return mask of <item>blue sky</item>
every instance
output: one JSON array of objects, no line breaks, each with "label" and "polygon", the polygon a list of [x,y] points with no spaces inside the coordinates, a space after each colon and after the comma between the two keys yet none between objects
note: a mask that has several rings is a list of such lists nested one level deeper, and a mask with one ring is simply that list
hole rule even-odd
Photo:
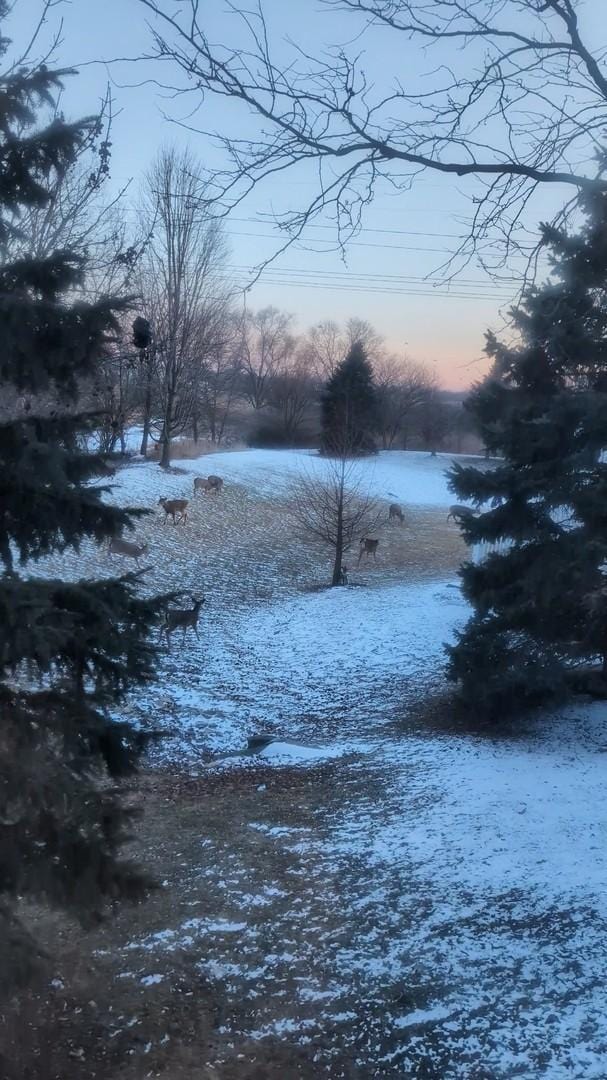
[{"label": "blue sky", "polygon": [[[484,329],[499,328],[510,297],[509,285],[497,285],[473,268],[467,268],[449,292],[434,290],[423,278],[445,259],[463,229],[462,218],[470,213],[465,183],[426,174],[406,196],[382,186],[365,216],[364,229],[348,249],[346,264],[333,248],[333,230],[327,221],[312,230],[306,249],[290,249],[246,297],[250,308],[273,304],[295,314],[299,329],[325,318],[341,320],[353,315],[370,320],[394,348],[434,367],[445,386],[457,388],[483,373],[482,350]],[[208,136],[189,132],[174,123],[190,110],[183,100],[173,99],[157,84],[173,74],[152,62],[130,64],[114,58],[139,56],[151,48],[144,6],[137,0],[72,0],[57,5],[49,18],[48,33],[63,19],[62,40],[55,60],[79,67],[80,74],[70,82],[62,104],[70,117],[95,111],[110,79],[117,113],[113,131],[112,183],[117,186],[133,180],[126,201],[134,207],[138,182],[162,143],[185,143],[208,166],[219,158]],[[272,211],[298,205],[310,189],[305,173],[266,184],[254,192],[228,220],[231,250],[231,273],[236,282],[245,282],[250,268],[275,249],[276,235],[271,222]],[[309,51],[318,51],[319,43],[352,38],[355,24],[348,14],[327,11],[312,0],[265,0],[264,5],[278,57],[288,52],[288,36]],[[420,55],[417,71],[409,55],[403,76],[399,39],[377,30],[355,44],[370,79],[380,78],[383,70],[399,73],[417,88],[427,59]],[[230,102],[211,99],[191,122],[212,130],[248,124]],[[7,32],[21,44],[40,10],[38,0],[18,0]],[[221,14],[221,4],[207,1],[211,38],[229,43],[239,40],[236,21]],[[547,217],[567,193],[544,189],[534,202],[531,221]],[[604,0],[587,0],[584,10],[592,41],[603,26]],[[512,263],[513,274],[522,267],[521,261]],[[449,61],[447,53],[432,63]]]}]

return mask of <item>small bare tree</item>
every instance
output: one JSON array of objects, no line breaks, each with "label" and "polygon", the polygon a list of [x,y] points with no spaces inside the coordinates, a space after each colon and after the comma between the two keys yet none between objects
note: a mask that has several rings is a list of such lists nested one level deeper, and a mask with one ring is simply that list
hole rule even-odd
[{"label": "small bare tree", "polygon": [[303,476],[295,486],[293,502],[293,517],[298,527],[306,534],[329,546],[333,551],[332,588],[343,583],[343,558],[356,539],[376,529],[383,522],[383,516],[377,502],[364,490],[360,469],[352,459],[348,448],[344,448],[344,452],[327,462],[327,474],[323,477]]}]

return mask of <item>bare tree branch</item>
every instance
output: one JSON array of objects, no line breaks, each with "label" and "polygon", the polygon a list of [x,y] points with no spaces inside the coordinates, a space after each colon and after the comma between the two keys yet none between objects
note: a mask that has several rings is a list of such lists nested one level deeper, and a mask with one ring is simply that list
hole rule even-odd
[{"label": "bare tree branch", "polygon": [[[245,46],[214,46],[205,32],[195,0],[177,10],[163,0],[139,0],[152,16],[156,55],[172,62],[185,79],[181,87],[204,109],[207,96],[230,98],[243,109],[241,130],[256,118],[258,129],[249,137],[214,132],[226,155],[226,169],[216,179],[216,194],[226,209],[238,204],[256,185],[280,173],[290,173],[313,162],[317,165],[317,190],[306,204],[276,218],[286,239],[278,248],[283,251],[321,213],[333,215],[339,242],[345,244],[360,227],[362,213],[382,180],[405,192],[427,171],[470,180],[467,189],[475,207],[469,233],[448,266],[459,268],[475,256],[491,272],[490,249],[501,251],[501,262],[515,248],[529,250],[524,215],[530,199],[541,184],[573,189],[574,203],[594,192],[607,192],[605,133],[607,126],[607,72],[602,49],[587,41],[580,26],[577,0],[391,0],[323,0],[326,6],[347,11],[366,34],[384,32],[399,36],[403,70],[407,70],[407,54],[426,57],[429,88],[417,93],[402,84],[398,71],[385,74],[386,88],[368,82],[361,59],[349,46],[336,46],[313,58],[295,46],[280,65],[274,59],[270,33],[261,6],[231,10],[240,16]],[[452,69],[446,68],[442,51],[438,66],[432,63],[433,50],[451,43]]]}]

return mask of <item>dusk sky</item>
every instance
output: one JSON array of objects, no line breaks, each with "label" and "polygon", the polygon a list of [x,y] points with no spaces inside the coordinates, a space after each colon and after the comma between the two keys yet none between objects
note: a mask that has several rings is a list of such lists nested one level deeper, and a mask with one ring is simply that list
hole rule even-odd
[{"label": "dusk sky", "polygon": [[[362,233],[349,245],[345,263],[334,247],[334,229],[327,220],[311,228],[306,243],[292,248],[278,259],[247,295],[247,306],[254,308],[272,304],[294,314],[299,329],[324,319],[340,321],[354,315],[371,321],[393,350],[431,365],[446,388],[463,388],[486,370],[482,355],[484,331],[489,327],[499,329],[525,262],[520,257],[511,261],[512,284],[498,283],[471,265],[449,287],[436,288],[425,278],[446,259],[464,230],[470,211],[467,182],[425,174],[406,195],[382,184],[366,213]],[[169,97],[159,84],[178,76],[155,61],[131,64],[114,58],[135,57],[151,50],[151,36],[144,6],[137,0],[73,0],[58,4],[49,16],[48,35],[63,18],[62,40],[54,63],[79,67],[80,75],[69,83],[62,105],[71,118],[95,111],[109,79],[118,113],[113,130],[112,184],[116,187],[132,180],[125,201],[133,214],[139,181],[161,144],[187,144],[208,168],[216,162],[218,152],[207,135],[186,131],[174,122],[187,116],[193,103]],[[299,206],[310,186],[304,175],[288,175],[257,188],[228,220],[231,280],[245,286],[252,267],[276,248],[279,239],[271,223],[272,212]],[[266,0],[264,6],[278,57],[289,55],[289,38],[308,51],[320,52],[328,43],[351,41],[362,24],[343,12],[328,12],[315,2]],[[401,72],[400,40],[377,30],[358,38],[351,51],[364,54],[363,64],[370,80],[375,81],[384,69],[420,89],[423,71],[437,65],[421,55],[417,72],[409,59]],[[190,123],[212,132],[228,125],[244,133],[251,122],[237,103],[209,98]],[[41,8],[36,0],[18,0],[8,31],[17,45],[23,45]],[[570,192],[542,189],[529,208],[529,227],[557,210]],[[220,4],[209,5],[210,37],[231,45],[239,40],[235,18],[222,16]],[[604,0],[588,0],[583,13],[591,41],[604,36]],[[167,10],[178,8],[167,1]]]}]

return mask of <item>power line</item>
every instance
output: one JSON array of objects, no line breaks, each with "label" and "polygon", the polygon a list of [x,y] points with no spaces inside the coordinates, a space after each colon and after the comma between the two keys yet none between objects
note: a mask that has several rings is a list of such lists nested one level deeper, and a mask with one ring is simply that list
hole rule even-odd
[{"label": "power line", "polygon": [[[448,233],[443,231],[390,229],[364,226],[356,232],[357,236],[365,234],[380,235],[424,236],[445,239],[465,240],[467,233]],[[451,248],[427,248],[414,245],[387,245],[383,243],[377,244],[356,240],[347,240],[344,245],[349,246],[371,247],[392,250],[400,250],[444,254],[452,254]],[[282,234],[278,224],[275,233],[254,233],[228,229],[231,236],[275,240]],[[272,224],[272,219],[264,218],[229,216],[225,219],[229,228],[231,222],[254,224],[265,226]],[[337,232],[337,225],[311,223],[306,226],[306,230],[312,229]],[[335,249],[339,247],[337,241],[320,238],[311,238],[308,242],[319,244],[329,244]],[[484,255],[501,254],[500,250],[496,248],[484,249]],[[129,213],[139,214],[135,207],[127,207],[122,209]],[[510,257],[527,258],[524,252],[510,254]],[[302,244],[301,238],[293,238],[293,244]],[[203,214],[200,219],[205,220],[209,215]],[[529,251],[533,251],[533,245],[529,244]]]},{"label": "power line", "polygon": [[[266,274],[273,275],[293,274],[306,277],[339,278],[345,283],[367,280],[379,282],[415,284],[426,286],[435,292],[444,287],[451,288],[451,280],[443,280],[433,283],[423,276],[388,274],[375,273],[371,272],[359,273],[352,271],[341,271],[313,269],[309,270],[303,267],[275,267],[269,266],[263,270],[261,281]],[[456,278],[455,282],[457,288],[472,288],[478,291],[487,291],[488,295],[494,295],[497,289],[502,292],[506,291],[504,285],[485,284],[482,280],[467,278]],[[229,268],[238,272],[251,273],[253,268],[245,264],[232,264]],[[508,280],[517,281],[514,277]]]},{"label": "power line", "polygon": [[[315,289],[321,289],[335,291],[344,291],[350,293],[362,293],[418,297],[447,298],[465,300],[491,300],[494,294],[477,294],[472,292],[464,293],[449,291],[440,292],[433,290],[412,289],[369,286],[358,284],[349,285],[345,283],[323,282],[316,283],[309,280],[299,280],[293,279],[273,279],[268,282],[269,285]],[[249,286],[243,281],[233,283],[247,292]],[[513,297],[509,294],[495,298],[505,302],[510,301]]]},{"label": "power line", "polygon": [[[407,245],[379,243],[372,243],[364,241],[350,240],[344,242],[344,247],[361,247],[385,250],[393,250],[430,253],[453,256],[453,250],[448,248],[430,247],[425,247],[414,245]],[[258,239],[270,239],[276,242],[277,236],[273,234],[251,233],[238,230],[229,230],[229,235],[234,236]],[[321,238],[311,238],[306,242],[306,246],[310,244],[321,244],[330,245],[332,250],[339,250],[339,245],[333,240],[325,240]],[[484,249],[483,254],[487,257],[494,257],[502,255],[498,249]],[[512,254],[508,258],[519,258],[528,259],[524,253]],[[294,240],[293,244],[302,244],[302,240]],[[308,247],[308,250],[313,252],[314,248]],[[316,253],[324,253],[320,251]]]}]

